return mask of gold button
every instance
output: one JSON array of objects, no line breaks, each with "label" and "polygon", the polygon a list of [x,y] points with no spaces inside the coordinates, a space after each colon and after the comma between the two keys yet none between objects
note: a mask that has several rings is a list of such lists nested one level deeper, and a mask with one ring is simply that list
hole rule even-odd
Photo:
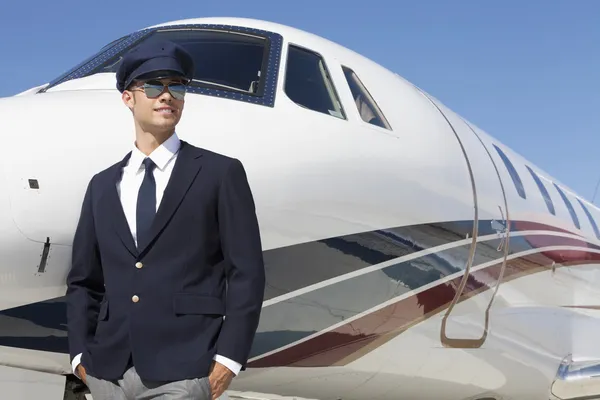
[{"label": "gold button", "polygon": [[143,264],[141,262],[137,262],[135,265],[137,269],[138,268],[139,269],[143,267]]},{"label": "gold button", "polygon": [[135,294],[132,298],[132,300],[135,304],[136,303],[139,301],[139,297],[136,295]]}]

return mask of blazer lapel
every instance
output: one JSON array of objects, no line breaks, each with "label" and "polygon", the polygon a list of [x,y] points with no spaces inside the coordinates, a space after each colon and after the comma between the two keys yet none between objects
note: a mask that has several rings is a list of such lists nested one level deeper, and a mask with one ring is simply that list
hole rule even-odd
[{"label": "blazer lapel", "polygon": [[162,200],[150,229],[150,233],[147,237],[148,241],[143,243],[138,241],[138,250],[140,254],[144,252],[148,246],[160,232],[164,227],[178,207],[201,168],[201,164],[200,159],[202,155],[200,149],[189,145],[186,141],[181,141],[181,145],[178,156],[168,183],[165,189]]},{"label": "blazer lapel", "polygon": [[117,185],[122,176],[122,170],[131,156],[131,151],[125,157],[119,164],[115,165],[114,170],[113,178],[111,181],[111,186],[108,190],[106,199],[107,205],[112,214],[110,217],[117,234],[125,246],[132,255],[136,257],[138,256],[138,252],[123,210],[122,205],[117,192]]}]

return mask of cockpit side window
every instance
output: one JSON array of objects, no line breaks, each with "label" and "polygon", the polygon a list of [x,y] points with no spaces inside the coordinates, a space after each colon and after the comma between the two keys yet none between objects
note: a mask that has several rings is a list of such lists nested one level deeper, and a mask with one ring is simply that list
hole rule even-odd
[{"label": "cockpit side window", "polygon": [[380,127],[385,129],[392,130],[390,125],[379,107],[362,82],[354,71],[346,66],[341,66],[351,91],[355,104],[362,119],[366,122]]},{"label": "cockpit side window", "polygon": [[143,42],[159,40],[170,40],[180,45],[190,52],[195,62],[194,78],[188,90],[192,93],[199,93],[247,101],[253,103],[274,106],[275,92],[281,47],[281,36],[275,33],[248,28],[201,24],[203,25],[183,25],[154,28],[132,34],[123,42],[97,54],[92,60],[50,84],[50,87],[71,79],[80,78],[98,73],[112,73],[116,72],[125,53]]},{"label": "cockpit side window", "polygon": [[345,119],[345,115],[324,60],[319,54],[290,44],[288,52],[284,90],[288,97],[297,104],[311,110]]}]

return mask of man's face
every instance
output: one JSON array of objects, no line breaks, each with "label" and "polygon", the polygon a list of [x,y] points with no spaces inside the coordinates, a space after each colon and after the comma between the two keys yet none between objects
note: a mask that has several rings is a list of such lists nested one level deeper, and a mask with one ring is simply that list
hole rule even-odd
[{"label": "man's face", "polygon": [[[167,84],[181,84],[185,85],[185,80],[175,77],[174,78],[152,79],[145,81],[134,81],[128,90],[123,91],[122,98],[124,102],[132,112],[136,122],[144,131],[151,132],[169,132],[174,130],[180,119],[184,108],[185,101],[183,98],[177,99],[166,87]],[[152,86],[145,90],[144,84],[148,84]]]}]

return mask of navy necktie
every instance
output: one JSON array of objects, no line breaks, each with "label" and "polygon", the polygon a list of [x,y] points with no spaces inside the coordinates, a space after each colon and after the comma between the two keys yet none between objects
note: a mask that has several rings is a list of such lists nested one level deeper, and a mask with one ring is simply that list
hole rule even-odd
[{"label": "navy necktie", "polygon": [[141,186],[138,193],[136,215],[136,221],[137,243],[145,243],[156,212],[156,186],[153,174],[153,170],[155,165],[150,158],[145,158],[143,162],[145,169],[145,175]]}]

